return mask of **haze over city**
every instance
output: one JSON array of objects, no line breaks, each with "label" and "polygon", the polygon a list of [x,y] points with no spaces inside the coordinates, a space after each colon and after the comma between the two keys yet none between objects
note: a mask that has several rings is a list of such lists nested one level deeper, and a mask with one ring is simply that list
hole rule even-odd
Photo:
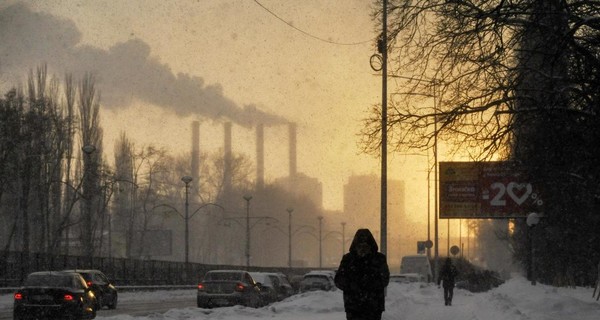
[{"label": "haze over city", "polygon": [[[205,1],[168,4],[161,1],[127,2],[98,1],[82,2],[60,1],[47,2],[10,0],[1,5],[6,26],[1,36],[4,46],[0,63],[0,86],[5,89],[19,81],[24,84],[29,70],[47,62],[50,73],[59,76],[67,72],[96,74],[101,98],[101,122],[104,128],[105,153],[113,152],[111,146],[123,129],[135,143],[164,145],[175,152],[189,151],[192,119],[201,121],[201,148],[207,150],[222,148],[222,121],[233,121],[233,149],[254,158],[254,123],[265,123],[266,180],[287,175],[287,126],[281,126],[289,121],[298,124],[298,170],[323,182],[325,209],[342,209],[343,184],[351,174],[379,174],[379,159],[361,153],[358,145],[361,120],[372,105],[380,101],[381,79],[369,66],[369,58],[375,51],[375,25],[371,18],[370,3],[362,1],[336,2],[306,1],[302,3],[267,1],[261,3],[292,25],[322,39],[310,37],[287,25],[253,1]],[[390,178],[399,178],[413,170],[403,171],[405,157],[390,162]],[[426,172],[427,164],[422,164],[419,169]]]},{"label": "haze over city", "polygon": [[[279,318],[307,317],[293,310],[314,310],[317,317],[361,317],[364,310],[376,319],[388,299],[387,317],[492,316],[593,317],[600,294],[600,192],[599,145],[600,3],[585,0],[461,1],[350,0],[346,1],[206,0],[165,1],[65,0],[6,0],[0,4],[0,245],[0,289],[31,285],[40,291],[15,290],[13,318],[19,319],[59,303],[82,302],[74,312],[94,316],[104,305],[114,312],[117,302],[116,278],[119,286],[192,285],[196,300],[145,302],[167,317],[239,317],[270,315]],[[538,295],[544,289],[547,301],[577,301],[568,308],[536,309],[514,297]],[[47,295],[49,286],[36,280],[61,276],[60,291],[68,281],[76,294]],[[134,315],[138,306],[120,304],[116,315]],[[215,306],[234,306],[232,313],[214,313]],[[90,287],[101,284],[111,289],[101,294]],[[257,313],[237,308],[238,304],[257,309]],[[442,283],[445,307],[438,303]],[[0,320],[10,317],[5,310],[0,310]],[[99,283],[88,282],[89,272]]]},{"label": "haze over city", "polygon": [[[224,123],[232,122],[232,152],[244,154],[256,165],[256,125],[264,125],[264,179],[268,183],[289,175],[290,163],[288,123],[296,124],[296,171],[319,181],[323,189],[321,207],[326,210],[344,211],[344,204],[366,202],[363,225],[379,229],[379,193],[371,193],[370,199],[361,199],[362,194],[344,200],[344,187],[352,176],[379,176],[381,166],[379,157],[361,152],[360,137],[361,122],[381,99],[381,76],[370,67],[369,58],[376,50],[374,40],[378,27],[372,17],[371,3],[362,1],[332,2],[218,1],[180,2],[169,4],[159,1],[129,2],[96,1],[70,2],[9,1],[0,5],[2,31],[0,40],[7,45],[0,49],[0,88],[5,91],[16,85],[24,86],[31,71],[46,64],[49,74],[60,79],[67,72],[78,78],[88,72],[95,76],[100,99],[100,123],[103,128],[103,152],[109,163],[114,162],[114,144],[123,131],[136,146],[156,145],[176,154],[190,153],[192,143],[192,122],[200,122],[199,143],[201,152],[214,152],[224,149]],[[391,217],[391,226],[405,225],[414,234],[414,223],[418,220],[418,237],[425,238],[428,192],[434,192],[426,181],[431,159],[427,154],[389,154],[388,179],[403,181],[405,194],[390,194],[396,212]],[[400,213],[413,221],[402,221],[394,215]],[[414,244],[412,240],[403,244],[412,251]],[[403,198],[401,205],[395,197]]]}]

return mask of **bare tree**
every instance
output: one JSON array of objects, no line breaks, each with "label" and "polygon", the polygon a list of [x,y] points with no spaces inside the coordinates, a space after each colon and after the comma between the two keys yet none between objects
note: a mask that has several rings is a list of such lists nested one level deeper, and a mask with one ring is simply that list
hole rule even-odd
[{"label": "bare tree", "polygon": [[[538,77],[549,77],[547,65],[554,65],[568,57],[578,56],[588,65],[598,66],[597,45],[593,45],[598,29],[598,3],[588,1],[512,1],[490,0],[473,1],[463,0],[444,1],[439,0],[401,1],[392,0],[389,11],[389,47],[392,65],[390,75],[396,87],[391,95],[389,123],[390,141],[397,149],[431,147],[434,136],[455,143],[456,149],[468,152],[475,158],[481,159],[511,153],[515,128],[515,114],[539,113],[540,109],[518,108],[519,101],[531,101],[530,95],[516,92],[528,80],[522,76],[534,74]],[[562,79],[555,87],[547,87],[536,92],[541,97],[550,90],[569,93],[570,102],[578,104],[568,106],[569,112],[587,114],[595,95],[589,79],[567,75],[563,69],[555,68],[554,75]],[[365,120],[365,128],[362,134],[365,151],[376,152],[379,143],[380,107],[375,106],[371,117]],[[542,47],[531,47],[536,43],[560,49],[542,52]],[[540,69],[539,63],[546,63],[544,69]],[[380,17],[380,10],[375,13],[375,17]],[[531,64],[537,59],[538,65]],[[538,103],[538,108],[546,103]]]},{"label": "bare tree", "polygon": [[[388,46],[392,57],[391,77],[396,85],[391,95],[388,125],[389,139],[398,150],[409,148],[431,148],[433,140],[438,138],[453,144],[455,152],[461,152],[476,160],[500,158],[518,161],[534,176],[544,195],[546,216],[539,230],[549,243],[561,242],[561,246],[551,246],[544,249],[546,266],[543,276],[548,281],[565,276],[573,265],[582,271],[597,263],[600,240],[597,230],[598,199],[600,194],[600,172],[595,160],[600,154],[596,146],[600,135],[600,123],[598,118],[600,55],[600,2],[584,0],[431,0],[399,1],[391,0]],[[380,106],[375,106],[371,117],[365,120],[365,128],[362,134],[365,151],[376,152],[380,140]],[[576,243],[590,243],[595,243],[584,255],[586,259],[574,259],[570,253],[578,251]],[[382,17],[379,9],[374,17]],[[514,234],[522,235],[521,229]]]}]

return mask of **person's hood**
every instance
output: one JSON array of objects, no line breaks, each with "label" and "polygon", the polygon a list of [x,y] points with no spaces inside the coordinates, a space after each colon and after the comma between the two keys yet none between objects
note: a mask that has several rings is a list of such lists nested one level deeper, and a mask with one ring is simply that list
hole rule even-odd
[{"label": "person's hood", "polygon": [[378,246],[376,241],[369,229],[358,229],[356,232],[352,242],[350,246],[349,251],[353,253],[357,253],[356,248],[357,244],[359,243],[366,242],[371,248],[371,252],[374,253],[378,252]]}]

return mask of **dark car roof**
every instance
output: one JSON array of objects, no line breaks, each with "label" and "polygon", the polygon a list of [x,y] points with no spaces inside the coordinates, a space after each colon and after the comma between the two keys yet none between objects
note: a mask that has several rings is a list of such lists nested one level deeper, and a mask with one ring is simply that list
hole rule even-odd
[{"label": "dark car roof", "polygon": [[37,275],[53,275],[57,276],[64,275],[80,275],[76,272],[74,272],[69,270],[66,270],[62,271],[39,271],[28,274],[28,276]]},{"label": "dark car roof", "polygon": [[56,274],[56,275],[72,273],[72,271],[66,270],[62,271],[38,271],[30,273],[29,275],[51,275]]},{"label": "dark car roof", "polygon": [[210,270],[206,272],[208,273],[248,273],[248,272],[244,270],[226,269],[216,269],[214,270]]},{"label": "dark car roof", "polygon": [[204,275],[203,280],[206,281],[241,281],[246,275],[253,279],[252,275],[248,272],[243,270],[210,270]]},{"label": "dark car roof", "polygon": [[[39,271],[37,272],[33,272],[27,275],[27,277],[24,283],[24,286],[28,286],[27,283],[28,279],[31,280],[30,278],[34,278],[53,277],[53,278],[60,277],[77,277],[82,280],[82,276],[79,273],[66,271]],[[82,283],[85,285],[85,282]],[[36,285],[33,286],[37,286],[37,283]]]},{"label": "dark car roof", "polygon": [[68,270],[63,270],[63,272],[68,272],[85,273],[103,273],[99,270],[91,269],[72,269]]}]

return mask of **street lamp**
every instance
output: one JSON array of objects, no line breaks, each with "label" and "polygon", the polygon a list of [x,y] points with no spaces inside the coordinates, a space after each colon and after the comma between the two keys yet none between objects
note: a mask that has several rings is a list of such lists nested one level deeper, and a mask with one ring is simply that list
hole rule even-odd
[{"label": "street lamp", "polygon": [[[84,229],[83,242],[85,255],[90,259],[92,258],[94,249],[93,246],[92,217],[92,201],[93,193],[92,188],[94,183],[91,176],[90,172],[92,164],[91,154],[96,151],[96,146],[87,144],[80,149],[86,154],[84,174],[84,189],[83,191],[85,203],[85,213],[83,221],[84,223]],[[68,239],[67,241],[67,247],[68,245]]]},{"label": "street lamp", "polygon": [[534,212],[529,213],[526,219],[526,222],[529,228],[530,251],[531,261],[530,266],[530,270],[531,284],[536,286],[535,264],[535,260],[534,239],[533,241],[534,233],[534,228],[539,222],[540,217],[538,213]]},{"label": "street lamp", "polygon": [[180,179],[185,183],[185,214],[184,218],[185,222],[185,264],[187,265],[189,261],[189,200],[188,202],[189,198],[188,199],[189,193],[189,185],[192,181],[194,179],[190,176],[184,176]]},{"label": "street lamp", "polygon": [[291,268],[292,266],[292,228],[291,223],[293,208],[287,208],[286,210],[288,213],[289,220],[288,227],[288,267]]},{"label": "street lamp", "polygon": [[[247,251],[246,255],[248,259],[247,262],[247,266],[249,266],[250,248],[250,231],[259,223],[263,221],[267,221],[266,224],[269,225],[269,222],[279,223],[279,220],[273,217],[267,216],[255,216],[249,217],[249,210],[247,210],[247,215],[238,217],[226,217],[218,221],[216,225],[221,225],[229,227],[229,221],[232,221],[238,224],[242,227],[244,227],[244,224],[238,221],[242,219],[246,220],[247,232]],[[249,224],[251,218],[257,220],[253,224]],[[252,196],[247,199],[244,197],[248,203]],[[281,232],[286,233],[284,231],[280,230]]]},{"label": "street lamp", "polygon": [[154,206],[151,210],[159,208],[167,208],[170,210],[163,213],[173,212],[177,214],[184,219],[186,232],[185,236],[186,258],[186,262],[188,262],[189,242],[189,222],[200,210],[209,206],[215,206],[219,208],[224,212],[225,208],[218,204],[212,203],[205,203],[196,208],[196,210],[190,213],[189,212],[188,190],[188,186],[191,181],[191,177],[187,183],[182,177],[182,181],[186,182],[186,194],[185,213],[181,214],[178,209],[170,205],[166,204],[161,204]]},{"label": "street lamp", "polygon": [[345,254],[345,230],[346,222],[343,222],[341,223],[342,227],[342,255]]},{"label": "street lamp", "polygon": [[322,224],[323,216],[319,216],[318,218],[319,222],[319,268],[322,268]]},{"label": "street lamp", "polygon": [[250,195],[246,195],[242,197],[246,202],[246,267],[248,270],[250,263],[250,215],[249,213],[250,201],[253,197]]}]

